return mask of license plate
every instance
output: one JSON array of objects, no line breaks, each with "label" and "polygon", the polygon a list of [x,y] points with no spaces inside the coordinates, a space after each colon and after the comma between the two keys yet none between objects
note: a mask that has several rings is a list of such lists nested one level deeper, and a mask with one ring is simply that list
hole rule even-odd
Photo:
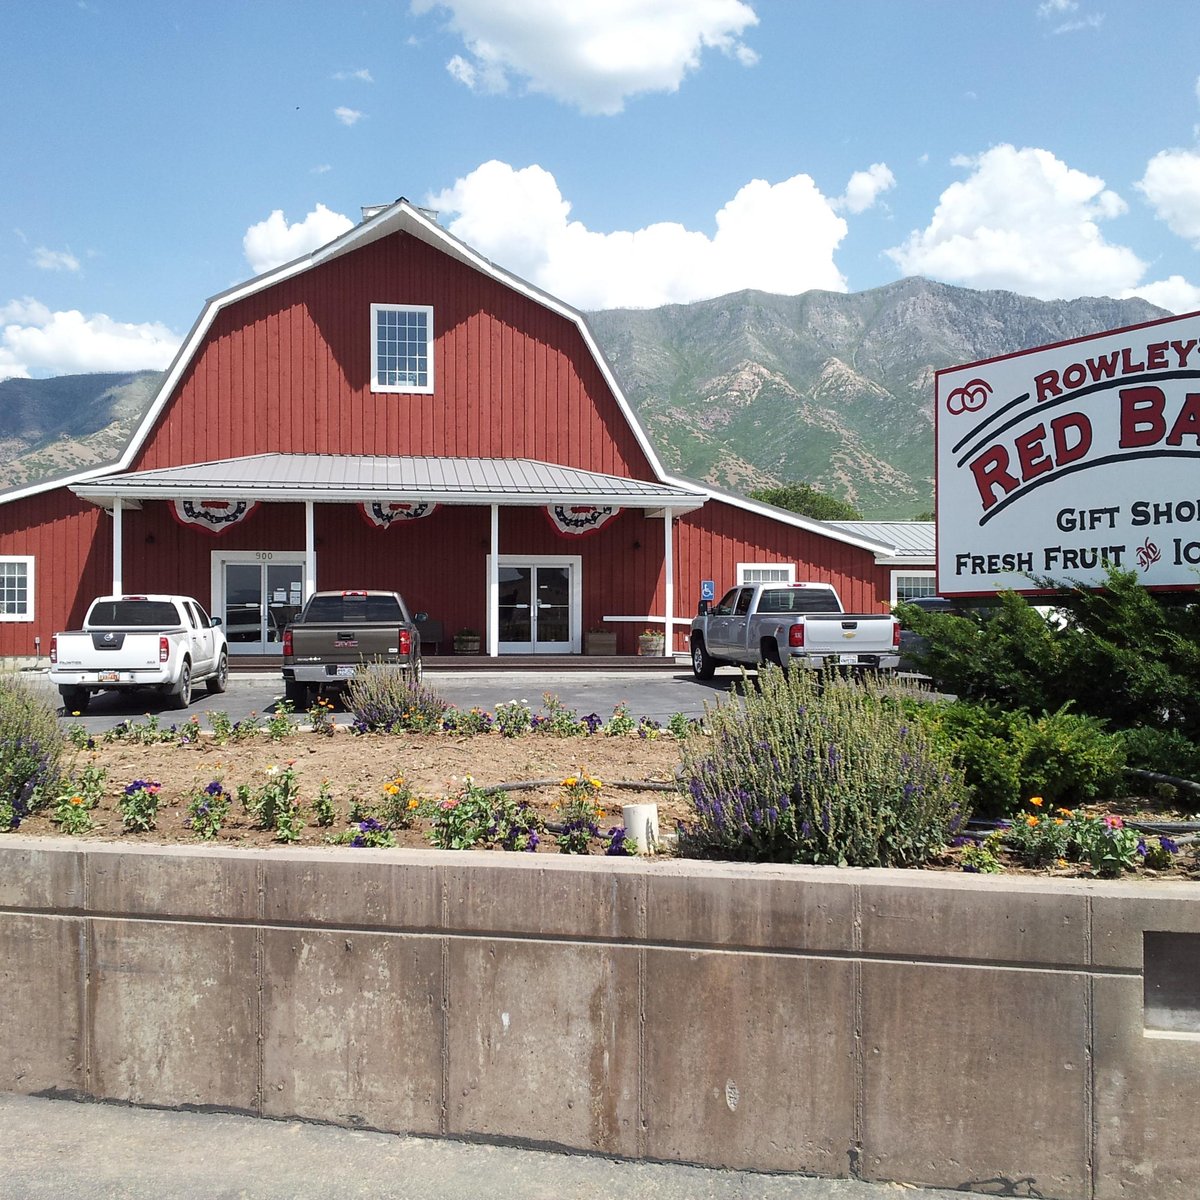
[{"label": "license plate", "polygon": [[115,671],[100,671],[98,674],[98,682],[119,682],[119,672]]},{"label": "license plate", "polygon": [[838,658],[839,664],[853,665],[858,663],[858,656],[855,654],[840,654]]},{"label": "license plate", "polygon": [[356,669],[355,665],[341,664],[336,667],[336,676],[339,678],[353,678],[356,674]]}]

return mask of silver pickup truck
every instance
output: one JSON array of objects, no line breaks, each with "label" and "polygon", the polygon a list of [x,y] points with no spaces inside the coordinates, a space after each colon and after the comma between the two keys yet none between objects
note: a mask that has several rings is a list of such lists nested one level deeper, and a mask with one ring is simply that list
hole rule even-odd
[{"label": "silver pickup truck", "polygon": [[900,623],[890,614],[846,614],[835,589],[826,583],[754,584],[731,588],[715,605],[703,601],[691,626],[690,641],[693,674],[699,679],[709,679],[721,664],[757,668],[765,664],[813,669],[836,666],[854,671],[895,670],[899,660]]},{"label": "silver pickup truck", "polygon": [[284,632],[282,673],[286,698],[299,709],[306,707],[315,692],[342,690],[361,672],[377,662],[397,665],[412,678],[420,680],[422,672],[421,647],[419,629],[401,596],[394,592],[358,590],[315,592]]}]

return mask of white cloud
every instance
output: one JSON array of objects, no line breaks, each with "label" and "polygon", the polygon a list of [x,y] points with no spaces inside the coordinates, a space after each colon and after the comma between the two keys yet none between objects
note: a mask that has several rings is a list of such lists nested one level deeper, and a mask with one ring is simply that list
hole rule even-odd
[{"label": "white cloud", "polygon": [[244,255],[256,275],[296,258],[332,241],[352,227],[354,222],[344,215],[336,213],[319,203],[302,221],[289,225],[281,209],[274,210],[268,218],[249,227],[243,238]]},{"label": "white cloud", "polygon": [[79,260],[69,251],[56,251],[40,245],[35,249],[32,261],[34,266],[44,270],[77,272],[81,269]]},{"label": "white cloud", "polygon": [[1200,153],[1181,149],[1159,151],[1149,162],[1142,179],[1135,184],[1151,204],[1158,219],[1163,220],[1175,234],[1190,241],[1196,248],[1200,248]]},{"label": "white cloud", "polygon": [[447,228],[489,258],[579,308],[642,307],[689,302],[747,288],[793,295],[812,288],[846,291],[846,282],[834,262],[834,253],[847,231],[846,222],[806,174],[773,184],[757,179],[743,186],[716,214],[714,236],[673,223],[657,223],[634,231],[596,232],[569,218],[570,206],[550,173],[537,165],[519,169],[491,160],[428,201],[430,206],[455,216]]},{"label": "white cloud", "polygon": [[689,71],[697,70],[704,50],[715,48],[746,67],[755,64],[758,56],[740,38],[758,19],[748,0],[607,0],[603,3],[564,3],[560,0],[412,0],[411,9],[419,14],[435,9],[449,11],[450,26],[461,36],[470,59],[456,54],[447,65],[450,72],[462,84],[487,93],[506,90],[511,76],[524,81],[528,91],[544,93],[591,114],[611,115],[620,112],[628,98],[644,92],[676,92]]},{"label": "white cloud", "polygon": [[335,81],[358,81],[368,83],[374,83],[373,77],[368,68],[362,68],[355,70],[343,70],[335,72],[332,77]]},{"label": "white cloud", "polygon": [[1040,19],[1049,20],[1069,19],[1063,20],[1050,31],[1055,35],[1099,28],[1104,22],[1104,13],[1084,14],[1078,17],[1072,15],[1080,11],[1080,0],[1045,0],[1038,6],[1037,15]]},{"label": "white cloud", "polygon": [[855,172],[848,182],[845,194],[835,202],[838,207],[844,208],[852,214],[860,213],[872,207],[881,193],[895,186],[895,178],[891,170],[884,163],[874,163],[867,170]]},{"label": "white cloud", "polygon": [[54,312],[36,300],[28,297],[0,306],[0,378],[28,377],[35,372],[52,375],[93,372],[114,372],[166,368],[179,347],[182,338],[160,323],[135,324],[118,322],[103,314],[86,315],[76,310]]},{"label": "white cloud", "polygon": [[1123,294],[1122,298],[1138,297],[1176,314],[1189,313],[1200,310],[1200,288],[1187,282],[1182,276],[1172,275],[1166,279],[1132,288]]},{"label": "white cloud", "polygon": [[1046,150],[999,145],[974,158],[959,158],[953,162],[972,171],[966,180],[952,184],[942,194],[930,224],[887,252],[905,274],[920,274],[973,287],[1009,289],[1044,299],[1070,298],[1082,295],[1118,295],[1137,284],[1146,266],[1129,248],[1106,242],[1099,223],[1125,213],[1127,204],[1099,179],[1070,168]]},{"label": "white cloud", "polygon": [[355,125],[358,121],[362,119],[364,114],[360,110],[355,110],[345,106],[340,106],[334,109],[334,114],[337,120],[348,127]]}]

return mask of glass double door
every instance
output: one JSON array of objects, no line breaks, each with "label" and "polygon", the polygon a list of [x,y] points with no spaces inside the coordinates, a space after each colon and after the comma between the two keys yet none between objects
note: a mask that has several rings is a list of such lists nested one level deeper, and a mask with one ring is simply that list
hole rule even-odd
[{"label": "glass double door", "polygon": [[272,561],[228,561],[223,564],[224,627],[231,654],[281,653],[283,629],[302,606],[304,561]]},{"label": "glass double door", "polygon": [[500,653],[572,653],[578,649],[578,621],[575,615],[576,597],[574,566],[570,563],[509,563],[499,565],[498,627]]}]

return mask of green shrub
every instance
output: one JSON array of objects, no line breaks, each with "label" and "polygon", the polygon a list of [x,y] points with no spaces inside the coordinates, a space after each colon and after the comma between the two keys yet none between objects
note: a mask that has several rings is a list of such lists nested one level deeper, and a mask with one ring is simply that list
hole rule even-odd
[{"label": "green shrub", "polygon": [[1126,766],[1200,782],[1200,745],[1175,730],[1166,730],[1148,727],[1140,727],[1121,731],[1119,737],[1126,755]]},{"label": "green shrub", "polygon": [[955,834],[968,814],[961,772],[924,726],[896,705],[884,702],[878,681],[815,680],[809,672],[760,671],[757,688],[747,688],[743,703],[724,703],[706,713],[711,736],[693,735],[684,743],[681,788],[691,797],[696,820],[681,832],[680,849],[685,856],[861,866],[914,866],[923,863]]},{"label": "green shrub", "polygon": [[1125,755],[1119,738],[1104,731],[1101,721],[1062,709],[1036,717],[1022,710],[1006,711],[992,704],[906,701],[903,709],[927,727],[938,743],[961,765],[976,816],[1007,819],[1030,796],[1039,795],[1055,806],[1072,806],[1115,794],[1120,785]]},{"label": "green shrub", "polygon": [[63,740],[58,729],[55,711],[17,676],[0,676],[0,831],[17,828],[25,816],[52,800],[59,779]]}]

